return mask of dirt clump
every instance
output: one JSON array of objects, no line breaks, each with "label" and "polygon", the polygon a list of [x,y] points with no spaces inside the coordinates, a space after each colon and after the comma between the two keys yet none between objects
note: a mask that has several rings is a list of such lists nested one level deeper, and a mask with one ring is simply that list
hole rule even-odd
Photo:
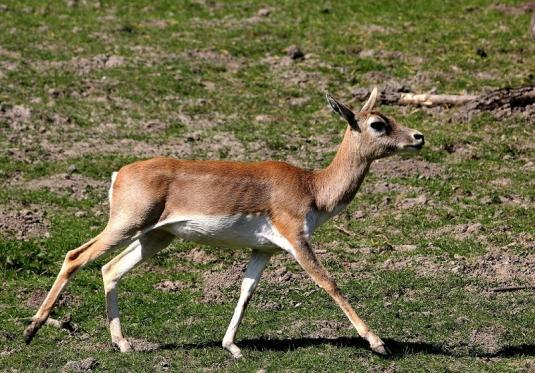
[{"label": "dirt clump", "polygon": [[386,193],[393,192],[406,194],[412,192],[420,192],[421,188],[394,183],[387,181],[381,181],[383,180],[373,183],[364,183],[361,188],[361,193],[367,193],[371,194],[376,193]]},{"label": "dirt clump", "polygon": [[[287,87],[305,87],[312,84],[319,90],[327,90],[328,83],[323,75],[316,70],[319,68],[329,68],[324,62],[321,62],[314,54],[306,54],[302,56],[296,51],[292,52],[285,51],[286,55],[283,56],[267,54],[260,62],[268,66],[273,74],[281,83]],[[287,55],[287,53],[292,53],[292,55]]]},{"label": "dirt clump", "polygon": [[141,339],[129,339],[129,341],[131,345],[133,350],[137,352],[146,352],[155,351],[159,349],[160,348],[160,344],[153,342],[148,341]]},{"label": "dirt clump", "polygon": [[64,366],[61,371],[62,373],[73,372],[91,372],[95,370],[98,365],[98,361],[94,358],[90,357],[82,360],[72,361],[68,361]]},{"label": "dirt clump", "polygon": [[499,351],[500,345],[500,340],[505,333],[505,328],[501,326],[497,325],[492,326],[484,327],[473,330],[469,338],[469,344],[474,347],[481,350],[485,353],[489,354],[493,354]]},{"label": "dirt clump", "polygon": [[67,61],[39,61],[39,63],[34,63],[36,70],[41,71],[45,71],[59,69],[71,71],[78,75],[85,75],[90,73],[95,70],[114,68],[122,66],[125,64],[125,58],[120,56],[114,55],[99,54],[91,57],[76,57]]},{"label": "dirt clump", "polygon": [[453,262],[444,256],[434,258],[426,256],[412,256],[405,258],[388,258],[383,264],[383,269],[394,271],[409,269],[414,270],[417,275],[422,277],[435,276],[439,274],[444,274],[449,272],[453,266]]},{"label": "dirt clump", "polygon": [[472,223],[470,224],[462,224],[446,226],[439,229],[434,233],[434,237],[440,237],[444,235],[450,235],[459,241],[463,241],[467,239],[472,238],[485,239],[480,234],[484,229],[481,223]]},{"label": "dirt clump", "polygon": [[515,5],[499,4],[493,5],[493,8],[497,11],[501,13],[509,15],[518,16],[531,11],[535,13],[535,2],[528,2],[520,4]]},{"label": "dirt clump", "polygon": [[26,187],[30,189],[47,189],[56,194],[63,195],[68,195],[78,199],[85,199],[93,191],[103,191],[108,186],[109,182],[97,180],[75,173],[62,173],[29,181],[23,184]]},{"label": "dirt clump", "polygon": [[449,143],[442,146],[442,150],[446,151],[449,154],[455,159],[463,160],[478,159],[476,147],[472,144],[467,143],[463,142],[456,142],[454,143]]},{"label": "dirt clump", "polygon": [[[38,308],[42,303],[46,297],[48,291],[44,289],[36,289],[26,296],[26,295],[20,296],[26,299],[22,303],[28,308],[33,309]],[[77,303],[80,301],[79,297],[70,293],[62,293],[58,299],[57,306],[72,305]]]},{"label": "dirt clump", "polygon": [[413,198],[408,198],[400,200],[402,201],[396,202],[396,205],[404,209],[406,208],[410,208],[418,206],[426,205],[430,203],[430,199],[426,194],[422,194],[417,197]]},{"label": "dirt clump", "polygon": [[182,57],[191,62],[195,70],[200,68],[201,63],[209,63],[212,65],[224,67],[227,72],[238,72],[245,64],[245,60],[241,58],[234,56],[225,50],[207,49],[191,49],[182,54]]},{"label": "dirt clump", "polygon": [[535,254],[519,255],[512,254],[499,249],[493,249],[483,256],[467,263],[463,271],[464,273],[484,280],[491,283],[497,283],[501,285],[535,285]]},{"label": "dirt clump", "polygon": [[231,267],[221,271],[213,270],[215,269],[209,270],[202,275],[203,283],[203,292],[202,303],[213,303],[220,304],[228,302],[229,297],[224,293],[228,289],[234,287],[238,288],[240,286],[246,266],[243,264],[234,263]]},{"label": "dirt clump", "polygon": [[206,264],[213,263],[217,261],[217,257],[209,253],[205,250],[200,248],[194,248],[194,249],[186,251],[181,252],[179,255],[196,264]]},{"label": "dirt clump", "polygon": [[271,270],[268,269],[263,275],[263,279],[267,282],[274,284],[291,284],[304,282],[310,278],[304,271],[296,272],[291,272],[282,264],[273,263],[274,268]]},{"label": "dirt clump", "polygon": [[188,288],[188,285],[187,285],[181,281],[178,281],[164,280],[155,285],[154,288],[161,291],[168,292],[178,292],[186,288]]},{"label": "dirt clump", "polygon": [[313,323],[313,329],[315,329],[306,335],[312,338],[333,338],[340,337],[344,330],[351,330],[352,326],[348,323],[341,322],[334,320],[314,320]]},{"label": "dirt clump", "polygon": [[37,237],[48,237],[49,235],[50,224],[46,216],[46,212],[41,206],[32,204],[28,206],[9,204],[0,207],[0,233],[4,235],[13,237],[18,240],[28,240]]},{"label": "dirt clump", "polygon": [[293,60],[302,59],[306,56],[305,55],[299,47],[295,45],[293,45],[286,48],[285,51],[288,57],[289,57]]},{"label": "dirt clump", "polygon": [[25,106],[21,105],[17,105],[10,107],[2,105],[0,107],[0,122],[8,123],[11,130],[16,130],[20,131],[25,129],[29,123],[32,117],[31,110]]},{"label": "dirt clump", "polygon": [[115,154],[145,158],[161,156],[170,156],[178,158],[186,158],[201,155],[207,158],[217,159],[224,158],[230,158],[240,160],[245,159],[246,155],[243,144],[231,134],[227,133],[219,133],[209,137],[204,135],[199,132],[192,132],[181,137],[161,144],[127,139],[114,140],[109,142],[103,142],[102,140],[94,139],[74,143],[67,147],[63,144],[58,144],[48,143],[43,146],[47,153],[46,158],[52,160],[62,160],[81,157],[81,156],[101,154]]}]

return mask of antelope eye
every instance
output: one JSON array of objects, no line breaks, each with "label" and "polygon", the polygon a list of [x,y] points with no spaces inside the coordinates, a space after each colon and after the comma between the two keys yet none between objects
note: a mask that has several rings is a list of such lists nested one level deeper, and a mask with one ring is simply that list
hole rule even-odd
[{"label": "antelope eye", "polygon": [[384,122],[379,121],[375,121],[370,124],[371,129],[372,128],[376,131],[380,132],[384,132],[386,128],[386,126]]}]

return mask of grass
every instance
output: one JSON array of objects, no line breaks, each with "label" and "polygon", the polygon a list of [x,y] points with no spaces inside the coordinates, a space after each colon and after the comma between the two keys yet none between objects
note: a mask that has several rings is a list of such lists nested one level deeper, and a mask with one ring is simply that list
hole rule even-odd
[{"label": "grass", "polygon": [[[504,14],[490,1],[257,2],[252,1],[201,1],[119,1],[81,2],[7,1],[0,15],[0,166],[2,226],[0,238],[0,319],[0,371],[58,371],[68,362],[94,357],[97,371],[250,371],[265,370],[526,372],[534,370],[535,308],[533,292],[496,293],[488,290],[495,286],[527,284],[534,280],[533,258],[535,179],[532,123],[519,117],[498,120],[486,113],[464,123],[456,119],[454,109],[432,111],[414,108],[382,107],[384,112],[425,133],[429,145],[416,158],[393,158],[374,168],[348,210],[316,232],[313,245],[358,312],[395,352],[387,359],[372,354],[330,299],[301,274],[297,265],[283,255],[275,258],[248,309],[238,336],[245,358],[237,361],[219,346],[238,296],[239,283],[219,288],[220,298],[207,300],[206,273],[236,275],[247,260],[247,252],[233,252],[178,242],[125,278],[119,291],[124,332],[128,337],[161,344],[158,349],[130,354],[113,352],[106,324],[100,267],[107,259],[100,259],[76,275],[54,316],[70,314],[80,330],[73,335],[44,326],[30,346],[23,345],[21,317],[31,317],[43,292],[50,287],[66,252],[93,237],[106,221],[106,190],[111,172],[132,161],[158,154],[186,158],[258,160],[268,158],[284,160],[306,167],[324,167],[333,156],[344,125],[328,112],[322,95],[326,91],[357,108],[351,90],[394,81],[408,85],[417,92],[476,93],[497,87],[534,84],[535,45],[528,35],[529,14]],[[70,182],[43,188],[38,184],[75,166]],[[307,55],[304,60],[285,63],[285,47],[298,44]],[[164,280],[180,281],[184,286],[178,293],[153,289]],[[13,220],[22,221],[23,240],[9,225]],[[268,17],[256,16],[259,8],[271,8]],[[278,271],[289,271],[290,279],[280,280]],[[488,56],[480,58],[475,49],[483,48]],[[102,187],[86,188],[89,179]],[[25,209],[34,220],[20,218]],[[409,201],[426,195],[425,203]],[[188,253],[201,252],[201,261]]]}]

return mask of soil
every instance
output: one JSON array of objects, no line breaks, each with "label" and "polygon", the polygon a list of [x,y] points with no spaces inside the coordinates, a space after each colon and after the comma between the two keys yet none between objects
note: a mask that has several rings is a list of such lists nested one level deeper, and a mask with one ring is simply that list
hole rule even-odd
[{"label": "soil", "polygon": [[72,71],[78,75],[85,75],[95,70],[119,67],[125,65],[125,58],[120,56],[100,54],[89,57],[77,57],[67,61],[39,61],[34,67],[39,71],[46,71],[54,69],[54,70],[58,69]]},{"label": "soil", "polygon": [[218,259],[216,256],[212,255],[205,250],[201,248],[194,248],[194,249],[186,251],[180,253],[180,256],[185,258],[193,263],[198,264],[207,264],[216,262]]},{"label": "soil", "polygon": [[[325,67],[325,63],[319,61],[314,55],[308,54],[296,59],[292,58],[294,56],[284,55],[274,55],[268,54],[260,61],[269,67],[272,72],[285,87],[304,87],[309,84],[313,84],[315,88],[322,91],[326,91],[328,84],[323,75],[318,72],[307,70],[321,67]],[[283,53],[288,53],[285,51],[280,51]]]},{"label": "soil", "polygon": [[526,2],[526,3],[514,5],[500,4],[491,6],[497,11],[507,15],[518,16],[531,11],[535,12],[535,2]]},{"label": "soil", "polygon": [[209,270],[202,274],[203,282],[203,292],[202,302],[207,303],[213,303],[220,304],[227,303],[229,299],[225,291],[231,287],[235,287],[237,292],[234,296],[235,298],[239,293],[239,288],[246,266],[244,263],[234,263],[231,267],[221,271],[213,270]]},{"label": "soil", "polygon": [[[24,304],[27,308],[33,309],[37,309],[41,305],[45,298],[48,293],[48,291],[44,289],[37,289],[33,291],[28,295],[21,293],[21,298],[25,299]],[[57,302],[57,306],[68,306],[76,304],[80,302],[80,298],[77,296],[67,292],[61,294]]]},{"label": "soil", "polygon": [[433,233],[433,236],[438,237],[445,235],[449,235],[453,236],[456,240],[463,241],[472,238],[482,240],[486,239],[480,233],[484,231],[483,227],[481,223],[474,223],[472,224],[468,224],[450,225],[439,229]]},{"label": "soil", "polygon": [[401,159],[396,157],[383,159],[374,162],[371,167],[371,172],[380,177],[412,177],[416,176],[427,179],[438,177],[442,177],[444,173],[443,167],[437,164],[428,162],[420,158]]},{"label": "soil", "polygon": [[189,61],[195,68],[200,69],[201,63],[210,63],[211,65],[222,66],[229,72],[237,72],[244,66],[246,62],[244,59],[231,55],[228,51],[211,49],[198,49],[196,50],[189,50],[181,55],[182,57]]},{"label": "soil", "polygon": [[464,142],[454,142],[452,143],[446,144],[439,150],[444,150],[454,158],[462,161],[463,160],[478,159],[477,152],[477,148],[472,144]]},{"label": "soil", "polygon": [[155,285],[154,288],[161,291],[168,292],[177,292],[189,287],[181,281],[178,281],[164,280]]},{"label": "soil", "polygon": [[402,199],[396,202],[396,206],[397,206],[403,209],[430,204],[431,204],[431,200],[426,194],[422,194],[418,196],[419,197]]},{"label": "soil", "polygon": [[146,352],[155,351],[159,349],[160,348],[160,344],[153,342],[148,341],[141,339],[128,339],[131,345],[133,350],[137,352]]},{"label": "soil", "polygon": [[63,195],[67,195],[79,199],[85,199],[93,191],[103,191],[109,187],[109,182],[97,180],[75,173],[63,173],[54,175],[32,180],[20,185],[29,189],[47,189],[56,194]]},{"label": "soil", "polygon": [[344,334],[344,330],[352,329],[352,328],[349,322],[341,322],[334,320],[317,320],[309,321],[301,319],[298,319],[291,324],[287,330],[283,331],[284,335],[293,336],[299,336],[311,338],[337,338]]},{"label": "soil", "polygon": [[425,256],[410,256],[412,257],[405,258],[387,259],[383,264],[383,268],[387,270],[397,271],[409,268],[415,271],[418,276],[425,277],[434,276],[438,274],[443,274],[449,272],[453,266],[452,261],[441,261],[447,258],[446,257],[436,258],[441,260],[435,260],[434,258]]},{"label": "soil", "polygon": [[3,235],[10,236],[18,240],[27,240],[40,237],[49,237],[50,223],[46,217],[46,213],[42,206],[33,204],[26,206],[18,204],[8,204],[0,207],[0,233]]},{"label": "soil", "polygon": [[535,285],[535,254],[521,255],[510,253],[502,248],[493,248],[485,255],[473,258],[468,258],[456,255],[452,258],[444,254],[435,258],[426,256],[414,256],[403,258],[388,259],[383,263],[383,268],[387,270],[400,270],[408,268],[414,270],[417,275],[424,277],[434,276],[440,274],[454,273],[461,276],[468,276],[482,280],[489,284],[494,284],[502,286],[522,286],[527,285],[531,286]]},{"label": "soil", "polygon": [[285,286],[289,286],[291,284],[292,288],[301,287],[306,283],[311,281],[308,275],[302,270],[295,272],[289,271],[286,267],[285,263],[277,260],[273,260],[273,262],[269,268],[268,267],[261,278],[268,283],[278,285],[284,284]]},{"label": "soil", "polygon": [[535,285],[535,254],[521,255],[512,254],[501,249],[493,249],[483,256],[478,258],[471,262],[468,262],[463,273],[480,278],[490,283],[497,283],[501,285]]},{"label": "soil", "polygon": [[91,372],[95,370],[98,365],[98,361],[94,358],[90,357],[82,360],[72,361],[68,361],[64,366],[61,371],[65,373],[68,372]]},{"label": "soil", "polygon": [[246,158],[243,144],[230,134],[217,134],[210,138],[203,137],[200,133],[195,133],[186,134],[178,139],[171,140],[163,144],[155,144],[127,139],[116,140],[106,143],[96,139],[75,143],[68,147],[63,144],[55,144],[49,143],[43,146],[47,154],[46,158],[53,160],[64,160],[83,156],[101,154],[116,154],[146,158],[160,156],[170,156],[178,158],[190,158],[194,155],[200,153],[211,159],[219,159],[224,156],[233,159],[238,160]]},{"label": "soil", "polygon": [[307,336],[313,338],[336,338],[342,336],[344,330],[350,330],[353,328],[349,322],[341,322],[333,320],[313,320],[313,326],[311,332],[307,333]]},{"label": "soil", "polygon": [[507,330],[503,327],[498,325],[494,325],[480,328],[473,330],[469,338],[469,344],[474,347],[488,354],[493,354],[499,351],[501,346],[500,341]]}]

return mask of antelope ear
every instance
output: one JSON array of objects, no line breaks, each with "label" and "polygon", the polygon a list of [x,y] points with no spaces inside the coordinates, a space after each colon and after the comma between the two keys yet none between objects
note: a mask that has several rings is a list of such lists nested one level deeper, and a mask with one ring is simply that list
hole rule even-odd
[{"label": "antelope ear", "polygon": [[364,105],[360,111],[363,112],[372,111],[376,103],[378,95],[378,92],[377,87],[374,87],[367,101]]},{"label": "antelope ear", "polygon": [[341,116],[341,117],[347,121],[351,128],[355,130],[361,132],[357,122],[355,114],[347,107],[336,100],[331,96],[327,92],[326,99],[329,104],[334,112]]}]

